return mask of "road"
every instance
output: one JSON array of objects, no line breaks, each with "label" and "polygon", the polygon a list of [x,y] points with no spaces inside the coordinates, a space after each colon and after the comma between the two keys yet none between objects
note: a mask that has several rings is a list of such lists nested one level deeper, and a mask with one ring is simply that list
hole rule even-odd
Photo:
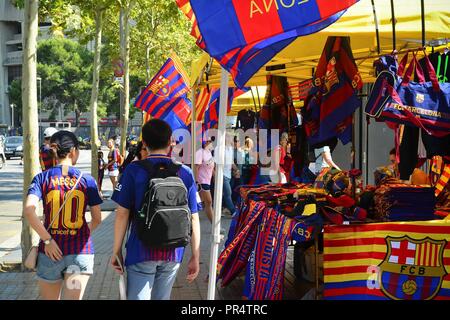
[{"label": "road", "polygon": [[[19,159],[15,158],[7,161],[6,166],[0,170],[0,263],[9,255],[20,246],[21,221],[22,211],[23,183],[23,167],[20,163]],[[84,173],[90,173],[91,166],[90,151],[85,150],[81,150],[79,159],[76,166]],[[112,185],[106,174],[103,184],[104,195],[110,195],[112,191]],[[107,154],[106,149],[104,153]]]}]

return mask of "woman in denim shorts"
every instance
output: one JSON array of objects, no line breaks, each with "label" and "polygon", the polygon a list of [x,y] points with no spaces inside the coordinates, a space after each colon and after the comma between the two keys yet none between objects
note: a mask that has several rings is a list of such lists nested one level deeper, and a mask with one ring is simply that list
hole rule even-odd
[{"label": "woman in denim shorts", "polygon": [[[29,188],[24,213],[27,220],[40,237],[37,266],[37,275],[41,298],[45,300],[56,300],[60,298],[74,300],[82,299],[84,291],[90,276],[93,272],[94,258],[94,249],[90,233],[101,223],[101,211],[100,206],[102,202],[95,179],[87,174],[83,174],[74,167],[79,157],[78,140],[72,132],[66,131],[59,131],[52,136],[50,141],[52,150],[58,159],[59,164],[35,176]],[[41,223],[36,213],[40,200],[43,200],[45,222]],[[92,218],[90,224],[86,222],[85,215],[87,206],[89,204]]]}]

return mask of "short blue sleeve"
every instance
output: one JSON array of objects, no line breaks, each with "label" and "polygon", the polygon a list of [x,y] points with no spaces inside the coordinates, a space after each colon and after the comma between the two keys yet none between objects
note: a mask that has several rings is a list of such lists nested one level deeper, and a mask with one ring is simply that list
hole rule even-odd
[{"label": "short blue sleeve", "polygon": [[37,174],[33,179],[28,189],[28,195],[34,195],[38,197],[40,199],[42,199],[42,173],[38,174]]},{"label": "short blue sleeve", "polygon": [[88,203],[89,206],[94,206],[99,205],[104,202],[100,196],[96,181],[94,180],[92,176],[88,175],[84,176],[84,179],[85,177],[87,187]]},{"label": "short blue sleeve", "polygon": [[133,166],[129,164],[126,168],[117,185],[111,198],[115,202],[122,207],[130,210],[133,206],[133,199],[135,195],[134,186],[134,181],[132,173]]}]

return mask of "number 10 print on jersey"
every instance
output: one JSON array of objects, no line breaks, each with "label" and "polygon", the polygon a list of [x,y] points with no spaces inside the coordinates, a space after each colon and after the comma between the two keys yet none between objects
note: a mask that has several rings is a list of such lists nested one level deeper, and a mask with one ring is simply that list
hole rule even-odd
[{"label": "number 10 print on jersey", "polygon": [[[29,189],[28,194],[33,194],[43,200],[44,210],[44,226],[49,229],[49,232],[62,251],[63,255],[78,254],[94,254],[94,249],[90,234],[90,230],[86,221],[85,216],[87,205],[92,206],[98,205],[102,203],[95,180],[90,175],[84,174],[76,188],[70,193],[81,173],[78,169],[71,167],[67,168],[67,173],[63,174],[63,168],[60,166],[56,166],[51,169],[37,175],[34,179]],[[41,242],[39,246],[39,252],[44,252],[44,244]],[[64,203],[65,197],[68,197],[64,206],[60,212],[60,207]],[[48,225],[53,221],[52,226]]]}]

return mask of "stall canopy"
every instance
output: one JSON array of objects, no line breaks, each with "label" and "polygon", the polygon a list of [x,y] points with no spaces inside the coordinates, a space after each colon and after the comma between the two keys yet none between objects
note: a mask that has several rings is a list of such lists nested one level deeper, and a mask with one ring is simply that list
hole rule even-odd
[{"label": "stall canopy", "polygon": [[[449,0],[372,0],[360,0],[346,11],[337,22],[317,33],[295,39],[290,44],[280,51],[245,83],[240,83],[240,86],[257,86],[266,85],[266,75],[277,75],[287,77],[290,84],[295,84],[311,78],[329,36],[349,36],[354,57],[361,75],[363,82],[374,82],[374,77],[372,64],[379,51],[383,54],[392,52],[394,48],[401,53],[406,49],[414,49],[425,45],[429,47],[447,44],[437,41],[450,37],[450,17]],[[225,70],[205,53],[192,65],[191,84],[195,87],[220,87],[219,127],[217,141],[217,154],[219,161],[216,166],[215,183],[214,212],[212,227],[212,243],[209,270],[208,299],[214,299],[215,292],[218,251],[220,240],[220,223],[224,165],[226,108],[228,97],[228,88],[237,86]],[[394,3],[395,20],[395,35],[393,31],[391,3]],[[277,71],[267,71],[267,67],[277,66]],[[179,5],[190,1],[178,0]],[[422,28],[422,21],[425,21],[425,28]],[[424,10],[423,16],[421,8],[424,3]],[[376,23],[374,17],[374,10],[377,16]],[[425,30],[425,39],[423,39],[423,30]],[[245,67],[245,63],[238,66]],[[195,149],[195,140],[192,147]],[[376,30],[378,25],[378,38]]]},{"label": "stall canopy", "polygon": [[[312,77],[313,69],[317,64],[328,36],[350,36],[353,53],[364,82],[374,82],[372,63],[377,53],[376,27],[371,0],[362,0],[350,7],[347,11],[337,22],[317,33],[298,38],[278,54],[255,74],[246,84],[246,86],[266,85],[266,74],[287,76],[290,83],[295,83]],[[395,33],[396,49],[401,53],[404,49],[421,47],[422,43],[421,10],[421,0],[394,0],[394,10],[396,22]],[[448,0],[425,0],[425,38],[427,47],[446,45],[445,39],[450,37],[450,9]],[[392,53],[394,39],[393,34],[391,4],[391,0],[374,0],[379,29],[379,45],[382,53]],[[200,86],[209,85],[215,87],[219,86],[221,66],[215,60],[209,68],[208,81],[203,73]],[[193,81],[201,75],[206,63],[211,61],[205,52],[202,57],[193,63],[192,70]],[[266,71],[266,66],[285,65],[284,69],[273,71]],[[235,86],[231,79],[228,86]]]}]

